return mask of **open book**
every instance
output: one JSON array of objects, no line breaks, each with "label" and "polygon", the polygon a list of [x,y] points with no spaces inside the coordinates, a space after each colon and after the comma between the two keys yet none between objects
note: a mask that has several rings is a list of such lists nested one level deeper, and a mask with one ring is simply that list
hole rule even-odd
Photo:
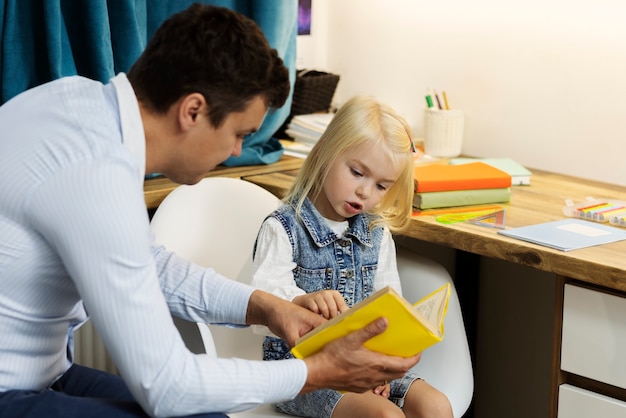
[{"label": "open book", "polygon": [[387,329],[381,334],[367,341],[364,345],[370,350],[396,356],[411,357],[443,339],[444,333],[444,320],[447,310],[450,291],[450,284],[446,284],[413,305],[388,286],[378,291],[352,307],[351,309],[332,319],[298,339],[295,346],[291,350],[296,358],[304,358],[314,354],[331,341],[346,335],[351,332],[362,328],[381,316],[387,317],[389,325]]}]

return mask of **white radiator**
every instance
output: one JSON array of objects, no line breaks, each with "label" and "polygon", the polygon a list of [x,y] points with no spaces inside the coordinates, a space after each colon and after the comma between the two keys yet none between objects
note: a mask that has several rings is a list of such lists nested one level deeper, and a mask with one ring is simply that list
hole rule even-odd
[{"label": "white radiator", "polygon": [[75,363],[85,366],[117,374],[117,371],[105,348],[104,344],[93,326],[91,321],[88,321],[75,332],[74,339],[74,351]]}]

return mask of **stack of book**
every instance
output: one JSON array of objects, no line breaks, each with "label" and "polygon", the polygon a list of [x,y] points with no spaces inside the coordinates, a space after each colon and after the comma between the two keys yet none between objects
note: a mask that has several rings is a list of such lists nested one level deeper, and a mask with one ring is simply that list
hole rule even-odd
[{"label": "stack of book", "polygon": [[286,152],[293,150],[301,154],[307,154],[319,139],[332,119],[334,115],[333,113],[315,113],[298,115],[293,117],[284,132],[293,139],[294,144],[287,144],[283,142]]},{"label": "stack of book", "polygon": [[439,164],[423,165],[414,167],[415,189],[413,207],[419,210],[460,206],[475,205],[509,202],[511,194],[512,176],[508,173],[483,162],[472,162],[457,165]]}]

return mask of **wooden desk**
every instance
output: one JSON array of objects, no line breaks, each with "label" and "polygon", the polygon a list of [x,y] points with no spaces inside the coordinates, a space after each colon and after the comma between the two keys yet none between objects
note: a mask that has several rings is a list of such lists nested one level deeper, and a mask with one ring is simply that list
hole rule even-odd
[{"label": "wooden desk", "polygon": [[[489,265],[491,260],[501,260],[511,265],[530,267],[522,272],[533,276],[533,271],[551,273],[540,277],[550,282],[546,288],[550,290],[545,314],[532,322],[531,315],[508,312],[514,308],[496,299],[501,297],[483,288],[485,280],[471,282],[480,288],[473,293],[480,298],[480,312],[489,311],[489,305],[499,306],[502,310],[492,309],[488,316],[497,316],[502,318],[478,318],[478,344],[476,348],[476,380],[475,401],[477,417],[499,416],[516,417],[542,416],[557,417],[558,394],[561,383],[570,383],[626,402],[626,389],[612,387],[561,370],[561,335],[563,316],[564,287],[567,282],[594,286],[604,292],[626,295],[626,241],[566,252],[556,250],[499,235],[496,230],[467,223],[441,224],[432,216],[414,217],[404,236],[454,249],[465,254],[475,254],[483,261],[479,271],[459,272],[465,267],[457,265],[456,279],[472,280],[471,275],[483,275],[484,265]],[[588,196],[626,200],[626,190],[622,187],[540,171],[533,170],[532,185],[514,187],[510,204],[505,204],[507,227],[520,227],[564,218],[562,211],[565,199],[581,200]],[[242,176],[245,180],[255,183],[282,197],[292,183],[297,170],[287,170],[258,175]],[[527,379],[497,371],[515,362],[541,368],[536,374],[550,383],[539,389],[538,405],[535,409],[524,404],[533,403],[533,397],[528,395],[537,379],[534,375]],[[505,353],[500,363],[492,356],[494,351],[517,344],[524,347],[519,354]],[[529,300],[517,301],[519,309],[538,310],[531,290],[526,289]],[[517,321],[528,328],[529,333],[501,330],[517,325],[508,321]],[[543,344],[532,332],[542,326],[548,341]],[[507,335],[501,339],[513,338],[513,341],[499,341],[495,350],[490,340],[500,335]],[[546,357],[546,367],[536,366],[532,357]],[[515,285],[526,286],[526,277],[521,277]],[[501,293],[516,292],[505,285]],[[508,279],[496,276],[491,282]],[[495,325],[482,326],[489,321],[496,321]],[[515,390],[515,381],[521,382]],[[534,282],[528,277],[528,283]]]},{"label": "wooden desk", "polygon": [[[510,238],[497,234],[497,229],[483,227],[467,223],[443,224],[436,221],[434,216],[414,216],[408,229],[403,235],[480,255],[508,261],[565,276],[601,286],[626,292],[626,241],[609,244],[568,252],[564,252]],[[506,227],[520,227],[564,218],[562,207],[566,198],[584,199],[586,196],[605,197],[626,201],[626,190],[622,187],[545,172],[533,169],[532,185],[513,187],[511,203],[500,205],[506,209]],[[282,197],[293,182],[297,169],[258,175],[243,175],[243,179],[257,184]]]},{"label": "wooden desk", "polygon": [[[302,164],[303,159],[288,156],[284,156],[277,162],[272,164],[236,167],[229,167],[219,166],[213,171],[207,173],[205,177],[213,177],[217,176],[239,178],[246,176],[257,175],[280,171],[299,169]],[[155,178],[144,180],[144,196],[147,208],[150,210],[156,209],[166,196],[179,185],[164,177],[157,177]]]}]

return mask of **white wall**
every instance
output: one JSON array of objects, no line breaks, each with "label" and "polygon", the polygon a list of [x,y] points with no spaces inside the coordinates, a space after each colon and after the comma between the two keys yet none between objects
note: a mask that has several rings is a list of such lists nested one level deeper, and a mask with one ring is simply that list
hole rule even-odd
[{"label": "white wall", "polygon": [[510,156],[527,166],[626,186],[626,18],[626,0],[530,0],[514,2],[504,0],[313,0],[312,38],[298,41],[300,67],[330,71],[342,75],[335,97],[336,105],[356,94],[371,94],[391,105],[408,119],[418,139],[422,134],[422,111],[425,103],[424,94],[427,88],[446,91],[452,107],[464,109],[467,114],[463,154],[489,157]]}]

